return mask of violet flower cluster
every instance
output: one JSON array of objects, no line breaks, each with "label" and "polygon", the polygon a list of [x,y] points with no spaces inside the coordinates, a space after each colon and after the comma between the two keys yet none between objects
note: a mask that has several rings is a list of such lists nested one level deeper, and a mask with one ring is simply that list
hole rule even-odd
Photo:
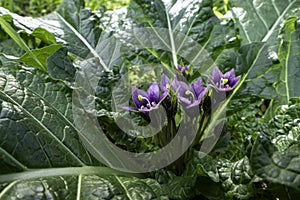
[{"label": "violet flower cluster", "polygon": [[[156,82],[151,83],[147,91],[142,90],[135,87],[132,88],[132,98],[135,108],[127,106],[122,108],[129,110],[141,112],[148,114],[152,109],[157,109],[166,97],[170,95],[170,89],[172,88],[180,101],[188,109],[197,106],[199,106],[209,89],[209,87],[204,87],[203,84],[202,78],[200,77],[190,84],[187,84],[186,82],[178,80],[177,76],[171,83],[169,78],[163,73],[160,84]],[[217,91],[224,92],[228,92],[234,89],[240,80],[240,77],[235,77],[234,69],[223,74],[217,66],[214,70],[212,77],[210,75],[210,80],[213,86]],[[180,66],[178,68],[181,73],[185,77],[188,69],[187,66],[184,67]]]}]

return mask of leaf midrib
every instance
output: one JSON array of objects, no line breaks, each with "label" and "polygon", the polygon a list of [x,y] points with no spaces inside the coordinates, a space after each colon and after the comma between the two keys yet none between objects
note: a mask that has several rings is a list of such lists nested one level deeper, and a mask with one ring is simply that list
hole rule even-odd
[{"label": "leaf midrib", "polygon": [[11,159],[13,162],[23,170],[28,170],[28,168],[15,158],[13,156],[0,146],[0,152],[1,152]]},{"label": "leaf midrib", "polygon": [[126,195],[129,199],[130,200],[134,200],[129,193],[126,187],[122,182],[116,175],[115,178],[121,186],[123,189]]},{"label": "leaf midrib", "polygon": [[[263,39],[262,42],[266,42],[270,37],[274,31],[277,26],[278,26],[281,21],[282,21],[283,17],[287,12],[293,5],[296,1],[295,0],[289,4],[284,11],[280,14],[275,22],[272,26],[272,27],[267,33]],[[277,6],[273,4],[273,0],[272,2],[273,6],[275,7]]]},{"label": "leaf midrib", "polygon": [[131,176],[142,177],[142,175],[123,172],[109,168],[110,167],[96,166],[85,166],[83,167],[68,167],[56,168],[34,169],[30,169],[26,171],[22,172],[0,175],[0,183],[3,183],[10,182],[18,180],[19,181],[32,179],[50,177],[64,176],[73,175],[77,176],[80,175],[108,175]]}]

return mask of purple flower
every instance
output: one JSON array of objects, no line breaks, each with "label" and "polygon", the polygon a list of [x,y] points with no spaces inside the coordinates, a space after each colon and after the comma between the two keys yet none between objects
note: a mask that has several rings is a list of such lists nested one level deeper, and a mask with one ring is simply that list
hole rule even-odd
[{"label": "purple flower", "polygon": [[132,99],[136,107],[137,108],[126,106],[122,108],[133,111],[138,111],[144,113],[149,113],[151,110],[156,109],[158,108],[160,104],[168,94],[168,91],[163,91],[161,95],[160,94],[160,89],[158,84],[156,83],[158,82],[153,82],[148,89],[147,92],[137,88],[138,87],[133,87],[132,90]]},{"label": "purple flower", "polygon": [[189,86],[184,82],[183,81],[179,81],[176,79],[172,82],[172,86],[177,93],[178,91],[178,97],[183,104],[185,104],[186,108],[189,108],[197,106],[201,103],[203,97],[204,97],[208,90],[208,88],[204,88],[203,85],[201,77]]},{"label": "purple flower", "polygon": [[170,84],[170,79],[164,74],[162,74],[162,76],[160,84],[160,88],[163,93],[169,92]]},{"label": "purple flower", "polygon": [[223,91],[228,92],[232,90],[238,83],[240,80],[240,75],[239,77],[235,77],[235,73],[233,68],[231,71],[227,72],[224,74],[220,71],[218,67],[217,66],[214,70],[213,74],[210,78],[211,81],[215,87],[218,91]]},{"label": "purple flower", "polygon": [[182,74],[185,78],[187,75],[188,70],[188,66],[184,66],[178,65],[177,68]]}]

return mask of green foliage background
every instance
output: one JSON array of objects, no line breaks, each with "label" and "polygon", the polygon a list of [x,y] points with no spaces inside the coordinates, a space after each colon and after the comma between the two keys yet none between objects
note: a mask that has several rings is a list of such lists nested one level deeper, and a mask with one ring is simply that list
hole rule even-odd
[{"label": "green foliage background", "polygon": [[[56,9],[56,7],[63,1],[61,0],[31,0],[27,1],[21,0],[1,0],[0,3],[0,7],[3,7],[8,9],[12,12],[16,13],[23,16],[33,16],[35,17],[42,16],[51,12]],[[104,6],[109,10],[113,10],[122,7],[126,6],[129,4],[129,0],[85,0],[86,7],[88,7],[92,9],[93,10],[99,9],[100,7]]]}]

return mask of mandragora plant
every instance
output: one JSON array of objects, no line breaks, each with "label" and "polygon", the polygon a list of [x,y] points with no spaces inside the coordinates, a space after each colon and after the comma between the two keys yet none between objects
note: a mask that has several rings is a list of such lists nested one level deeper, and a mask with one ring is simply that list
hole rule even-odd
[{"label": "mandragora plant", "polygon": [[174,0],[131,0],[128,7],[112,11],[102,9],[95,11],[86,8],[83,0],[65,0],[55,11],[46,16],[38,18],[22,17],[0,7],[0,199],[166,199],[297,199],[300,194],[300,106],[299,102],[300,92],[296,84],[300,81],[299,49],[300,45],[299,0],[250,1]]}]

